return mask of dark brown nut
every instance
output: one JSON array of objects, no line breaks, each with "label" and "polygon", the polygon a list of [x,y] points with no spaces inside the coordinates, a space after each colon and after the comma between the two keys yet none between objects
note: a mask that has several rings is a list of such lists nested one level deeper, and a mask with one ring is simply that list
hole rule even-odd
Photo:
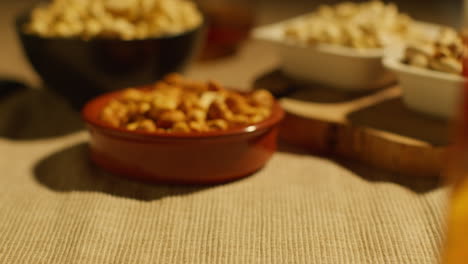
[{"label": "dark brown nut", "polygon": [[156,108],[152,107],[146,114],[148,117],[155,121],[159,119],[159,116],[164,112],[168,110],[163,110]]},{"label": "dark brown nut", "polygon": [[208,110],[208,116],[207,114],[208,119],[212,120],[215,119],[222,119],[229,120],[232,118],[233,114],[226,104],[224,102],[220,101],[214,101],[210,106]]},{"label": "dark brown nut", "polygon": [[257,106],[266,107],[270,108],[273,105],[274,99],[271,93],[265,90],[256,90],[258,91],[254,91],[250,96],[250,100],[249,101],[252,105]]},{"label": "dark brown nut", "polygon": [[246,98],[239,94],[234,93],[230,93],[226,98],[225,102],[229,109],[235,114],[254,114],[255,112],[254,108],[248,104]]},{"label": "dark brown nut", "polygon": [[187,100],[182,100],[182,101],[179,105],[178,109],[182,111],[187,115],[189,115],[192,110],[197,109],[197,107],[196,102],[194,102]]},{"label": "dark brown nut", "polygon": [[182,111],[178,110],[174,110],[172,111],[166,111],[161,113],[157,121],[157,125],[158,127],[167,128],[171,128],[174,124],[179,122],[183,122],[187,119],[185,115]]},{"label": "dark brown nut", "polygon": [[240,106],[238,105],[246,104],[245,99],[242,95],[234,93],[229,93],[226,97],[225,101],[227,106],[232,110],[234,111]]},{"label": "dark brown nut", "polygon": [[208,90],[211,91],[222,91],[224,89],[222,85],[218,82],[211,80],[208,83]]},{"label": "dark brown nut", "polygon": [[447,47],[439,47],[441,48],[437,49],[434,55],[435,60],[436,59],[439,59],[447,57],[451,57],[452,55],[452,51]]}]

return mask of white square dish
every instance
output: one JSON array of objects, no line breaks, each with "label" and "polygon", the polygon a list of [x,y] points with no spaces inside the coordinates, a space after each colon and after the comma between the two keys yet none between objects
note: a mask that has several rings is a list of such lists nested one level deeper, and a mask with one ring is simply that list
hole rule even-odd
[{"label": "white square dish", "polygon": [[[283,72],[291,77],[300,81],[310,82],[323,84],[330,87],[351,92],[358,92],[380,88],[393,82],[397,79],[394,74],[383,66],[382,62],[383,56],[398,56],[391,53],[401,50],[402,43],[395,42],[394,46],[383,49],[372,49],[360,50],[352,48],[325,44],[319,44],[314,46],[302,45],[288,41],[284,37],[284,28],[288,25],[304,19],[305,15],[270,25],[262,26],[255,29],[252,34],[255,39],[267,41],[274,44],[277,48],[282,60],[281,68]],[[435,30],[435,26],[419,22],[414,24],[421,30],[427,31],[430,35]]]},{"label": "white square dish", "polygon": [[446,119],[453,118],[458,109],[461,98],[461,93],[465,83],[466,79],[459,75],[432,70],[409,65],[402,63],[400,58],[396,57],[388,57],[384,59],[384,66],[396,74],[403,91],[403,100],[406,105],[413,110],[437,117]]}]

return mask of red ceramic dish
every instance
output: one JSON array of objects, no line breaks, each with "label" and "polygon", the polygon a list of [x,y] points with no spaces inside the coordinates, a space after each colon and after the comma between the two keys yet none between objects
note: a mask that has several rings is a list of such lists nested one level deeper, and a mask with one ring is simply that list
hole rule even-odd
[{"label": "red ceramic dish", "polygon": [[100,120],[99,116],[104,106],[111,100],[118,97],[121,92],[113,92],[98,97],[89,102],[83,109],[82,114],[90,134],[90,141],[91,159],[99,166],[113,173],[136,179],[165,183],[184,184],[210,184],[226,182],[247,176],[263,167],[275,151],[279,124],[285,113],[276,101],[274,105],[272,113],[269,118],[259,123],[224,131],[216,131],[200,133],[153,133],[138,131],[131,131],[113,127]]}]

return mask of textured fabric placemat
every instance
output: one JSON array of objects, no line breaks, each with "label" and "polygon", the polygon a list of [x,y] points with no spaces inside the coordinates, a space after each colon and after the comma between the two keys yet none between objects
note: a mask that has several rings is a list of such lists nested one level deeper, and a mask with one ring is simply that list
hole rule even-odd
[{"label": "textured fabric placemat", "polygon": [[25,142],[0,139],[0,263],[422,263],[437,263],[444,229],[443,216],[446,200],[446,190],[435,187],[431,182],[415,182],[396,176],[386,174],[353,164],[341,164],[309,155],[284,146],[264,169],[246,179],[223,185],[207,187],[176,187],[141,184],[114,177],[93,166],[87,159],[87,136],[85,131],[54,139]]}]

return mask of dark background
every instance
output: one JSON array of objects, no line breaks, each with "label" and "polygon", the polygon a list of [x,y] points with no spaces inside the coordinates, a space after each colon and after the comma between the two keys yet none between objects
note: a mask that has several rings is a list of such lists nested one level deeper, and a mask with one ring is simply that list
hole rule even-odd
[{"label": "dark background", "polygon": [[[386,2],[392,2],[397,4],[401,11],[408,13],[415,19],[443,24],[457,27],[461,26],[463,5],[463,0],[458,0],[398,0],[394,1],[383,1]],[[284,17],[307,12],[321,4],[332,4],[342,2],[338,0],[262,0],[259,1],[261,9],[266,9],[271,8],[271,6],[279,7],[284,13],[277,16],[279,17]],[[362,1],[352,1],[355,2],[364,2]]]},{"label": "dark background", "polygon": [[[435,22],[455,26],[459,26],[460,25],[463,2],[462,0],[396,0],[394,1],[383,1],[386,2],[393,2],[397,4],[403,12],[410,13],[414,18],[422,20]],[[280,8],[283,14],[278,14],[278,17],[284,17],[307,12],[321,4],[332,4],[342,2],[344,2],[339,0],[256,0],[212,0],[211,1],[222,2],[245,2],[254,3],[257,5],[260,15],[265,9]],[[16,5],[21,4],[27,4],[41,2],[41,0],[0,0],[0,8],[2,9],[6,8],[13,3]],[[364,2],[358,0],[352,2]],[[211,0],[198,0],[199,1],[209,1]]]}]

